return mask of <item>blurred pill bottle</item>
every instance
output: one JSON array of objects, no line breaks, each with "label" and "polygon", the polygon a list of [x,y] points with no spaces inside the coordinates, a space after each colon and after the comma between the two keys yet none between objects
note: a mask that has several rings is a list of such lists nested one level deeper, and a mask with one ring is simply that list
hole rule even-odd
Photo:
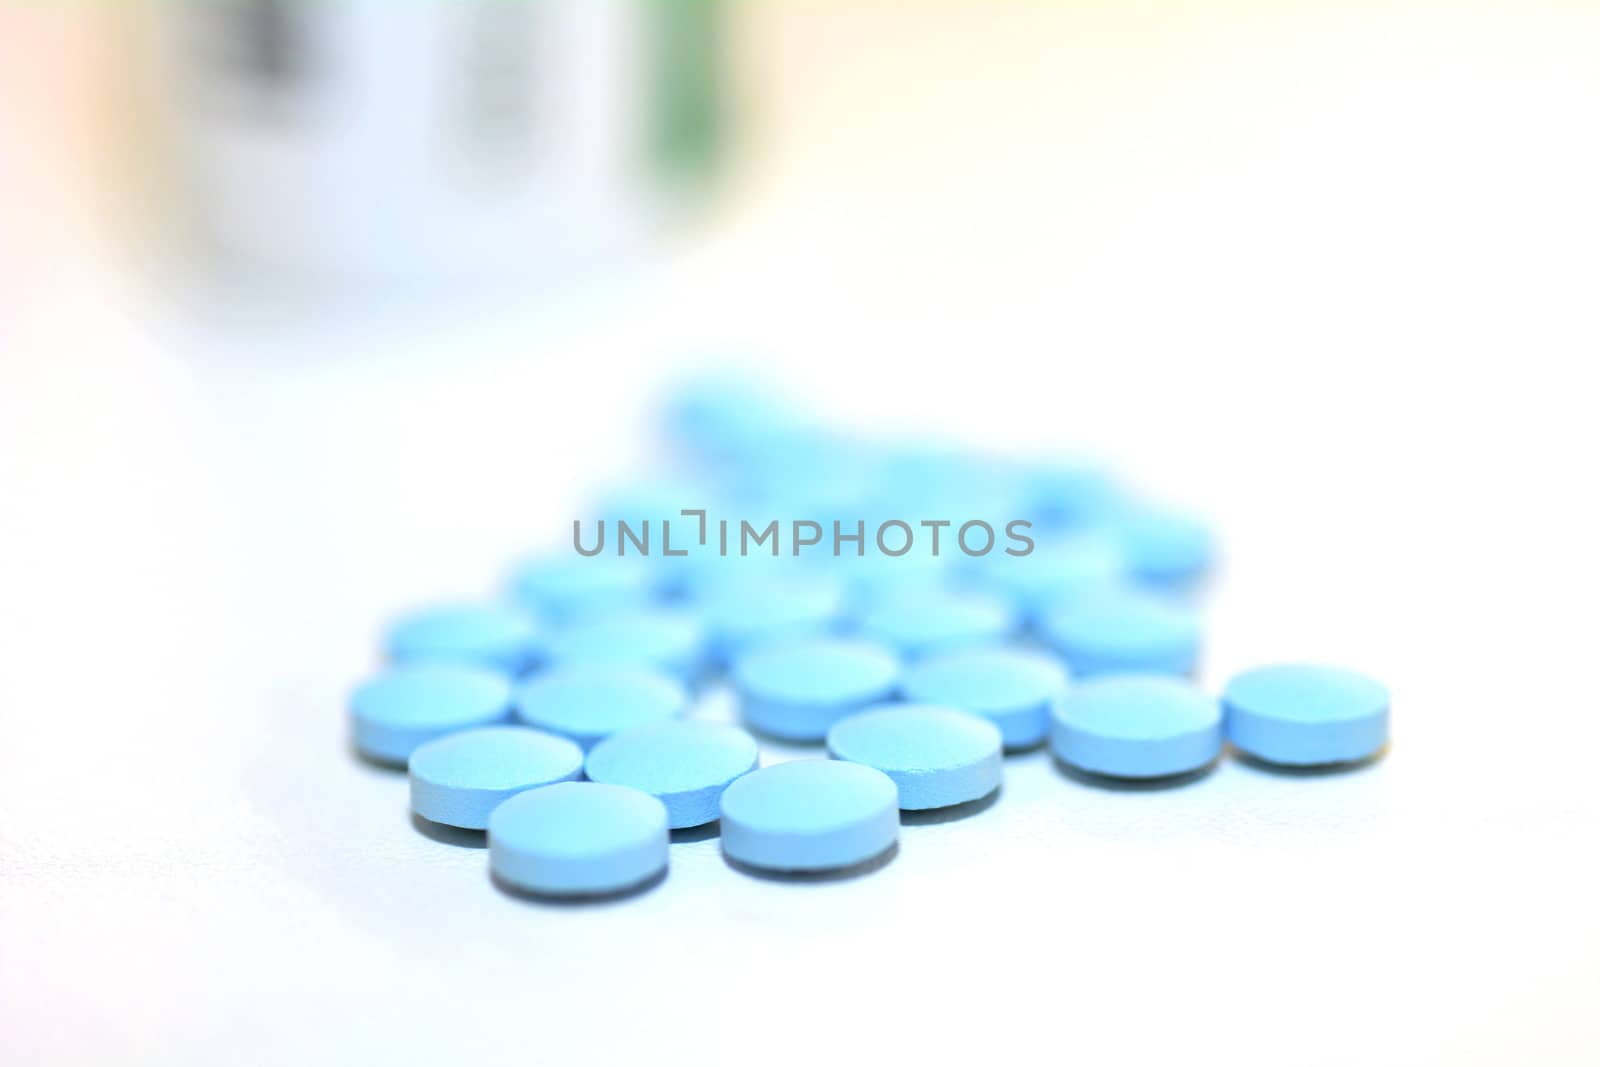
[{"label": "blurred pill bottle", "polygon": [[190,0],[165,8],[161,40],[174,156],[172,201],[207,262],[337,291],[532,278],[638,252],[667,217],[706,188],[721,158],[724,123],[720,74],[720,0]]}]

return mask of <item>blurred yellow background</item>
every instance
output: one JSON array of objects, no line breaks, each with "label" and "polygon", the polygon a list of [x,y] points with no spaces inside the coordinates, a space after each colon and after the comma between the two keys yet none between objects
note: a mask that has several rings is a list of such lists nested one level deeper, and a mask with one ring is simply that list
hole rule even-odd
[{"label": "blurred yellow background", "polygon": [[[1245,209],[1303,216],[1283,221],[1331,241],[1385,225],[1388,238],[1455,241],[1460,198],[1542,166],[1559,188],[1594,159],[1578,122],[1592,97],[1600,8],[1582,2],[1262,2],[811,3],[774,1],[718,7],[734,151],[715,205],[718,225],[756,221],[795,243],[849,237],[852,260],[885,255],[933,280],[981,255],[1021,272],[1052,267],[1059,241],[1146,241],[1166,227],[1210,227],[1249,241],[1272,240],[1274,227],[1239,217]],[[65,2],[0,8],[0,86],[7,229],[24,233],[29,257],[83,235],[79,223],[90,218],[159,229],[173,189],[172,98],[162,93],[154,25],[180,5]],[[907,245],[938,254],[906,256]]]}]

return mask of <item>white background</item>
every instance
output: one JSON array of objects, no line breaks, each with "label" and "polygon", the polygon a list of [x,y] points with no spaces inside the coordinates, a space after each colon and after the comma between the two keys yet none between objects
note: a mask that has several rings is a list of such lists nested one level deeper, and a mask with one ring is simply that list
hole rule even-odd
[{"label": "white background", "polygon": [[[1592,1063],[1600,1056],[1596,648],[1595,381],[1600,234],[1600,30],[1577,5],[1238,19],[1138,48],[1113,32],[973,38],[959,26],[897,51],[840,53],[836,96],[802,107],[779,79],[770,102],[789,130],[709,234],[624,277],[570,285],[513,309],[458,305],[292,316],[152,297],[61,241],[13,262],[0,359],[0,1052],[8,1062],[339,1063],[947,1062]],[[1213,516],[1228,554],[1208,604],[1207,684],[1260,660],[1304,656],[1361,666],[1394,690],[1394,749],[1378,766],[1339,777],[1284,777],[1233,764],[1170,792],[1108,792],[1065,779],[1041,753],[1010,760],[1001,801],[962,822],[905,827],[898,857],[871,876],[823,885],[754,880],[725,866],[715,839],[673,846],[671,876],[645,896],[585,909],[527,903],[491,888],[483,851],[425,837],[407,820],[405,779],[356,762],[346,748],[343,701],[388,613],[432,594],[489,591],[516,552],[556,542],[582,494],[648,461],[646,412],[673,371],[712,355],[768,374],[847,426],[931,432],[995,448],[1090,448],[1140,484]],[[963,45],[1004,55],[967,81],[932,77]],[[1031,89],[1063,68],[1075,74],[1047,108]]]}]

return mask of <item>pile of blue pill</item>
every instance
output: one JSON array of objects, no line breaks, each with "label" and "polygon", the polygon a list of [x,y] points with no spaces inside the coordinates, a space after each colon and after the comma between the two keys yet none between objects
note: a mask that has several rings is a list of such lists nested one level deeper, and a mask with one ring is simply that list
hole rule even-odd
[{"label": "pile of blue pill", "polygon": [[[408,769],[414,814],[442,826],[486,831],[492,878],[511,891],[555,897],[616,895],[658,883],[668,867],[673,831],[717,824],[728,866],[747,873],[864,871],[898,844],[901,812],[978,804],[1000,789],[1006,755],[1043,746],[1084,781],[1186,781],[1216,765],[1226,745],[1261,766],[1338,768],[1373,760],[1387,747],[1389,696],[1383,685],[1349,669],[1306,663],[1265,664],[1232,677],[1217,697],[1192,684],[1203,642],[1196,603],[1217,552],[1205,523],[1135,497],[1095,466],[986,456],[937,444],[855,438],[832,430],[762,390],[719,380],[682,389],[666,410],[659,472],[601,498],[572,524],[570,543],[517,565],[497,602],[432,605],[393,622],[383,637],[384,669],[355,688],[349,704],[355,746],[367,760]],[[695,717],[700,696],[720,684],[733,688],[743,727]],[[817,748],[817,756],[762,766],[758,739]]]}]

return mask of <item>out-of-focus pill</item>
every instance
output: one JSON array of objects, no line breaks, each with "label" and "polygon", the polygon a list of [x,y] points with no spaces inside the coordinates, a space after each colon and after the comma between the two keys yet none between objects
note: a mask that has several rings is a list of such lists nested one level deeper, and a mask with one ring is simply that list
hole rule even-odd
[{"label": "out-of-focus pill", "polygon": [[387,630],[384,640],[385,655],[394,663],[447,662],[490,667],[513,676],[536,666],[543,657],[539,630],[526,613],[512,608],[493,605],[451,604],[425,608],[404,615]]},{"label": "out-of-focus pill", "polygon": [[839,584],[821,575],[785,573],[747,573],[739,581],[715,582],[698,598],[702,615],[710,632],[713,654],[721,663],[731,662],[745,651],[775,640],[821,635],[835,628],[844,602]]},{"label": "out-of-focus pill", "polygon": [[769,736],[792,741],[822,741],[835,721],[891,697],[899,677],[900,663],[890,650],[871,641],[840,639],[802,639],[765,645],[741,657],[734,665],[733,678],[745,724]]},{"label": "out-of-focus pill", "polygon": [[1043,610],[1115,588],[1127,578],[1127,564],[1116,541],[1097,532],[1054,537],[1036,537],[1032,551],[1022,556],[1011,556],[999,550],[972,561],[968,569],[977,584],[1009,599],[1018,613],[1032,623]]},{"label": "out-of-focus pill", "polygon": [[582,774],[584,757],[580,748],[570,740],[539,731],[516,726],[479,727],[439,738],[417,747],[408,761],[412,810],[432,822],[468,829],[486,829],[490,813],[502,802],[521,791],[577,778]]},{"label": "out-of-focus pill", "polygon": [[[574,553],[534,559],[521,565],[511,576],[511,592],[516,601],[529,611],[557,621],[571,619],[595,612],[647,605],[653,599],[655,572],[645,557],[608,554],[586,557]],[[586,548],[598,534],[597,528],[582,531]],[[608,539],[605,552],[615,553],[614,543]],[[606,537],[612,538],[615,532],[607,523]]]},{"label": "out-of-focus pill", "polygon": [[782,871],[822,871],[853,866],[880,856],[896,842],[899,828],[897,790],[894,781],[880,771],[864,765],[836,760],[799,760],[764,768],[739,778],[723,792],[721,802],[721,838],[724,851],[730,860],[760,869]]},{"label": "out-of-focus pill", "polygon": [[1387,688],[1363,674],[1342,668],[1310,664],[1279,664],[1251,669],[1233,677],[1224,688],[1223,702],[1228,738],[1239,750],[1268,762],[1292,766],[1307,766],[1356,761],[1375,756],[1388,742],[1390,700]]},{"label": "out-of-focus pill", "polygon": [[[855,442],[812,428],[771,437],[761,448],[749,450],[739,458],[736,480],[737,510],[749,518],[784,515],[808,518],[819,523],[831,541],[832,521],[839,520],[847,532],[862,511],[862,502],[874,488],[871,460]],[[854,544],[846,541],[843,551],[854,551]]]},{"label": "out-of-focus pill", "polygon": [[382,762],[404,765],[417,746],[458,730],[504,722],[511,710],[511,684],[502,673],[488,669],[450,664],[418,664],[391,668],[358,686],[349,699],[355,745],[367,757]]},{"label": "out-of-focus pill", "polygon": [[[661,537],[661,525],[664,520],[671,520],[670,546],[675,552],[694,544],[697,525],[692,517],[682,516],[683,509],[718,509],[723,503],[720,492],[713,483],[678,475],[666,475],[615,487],[600,494],[587,511],[593,518],[624,522],[636,533],[641,533],[648,521],[653,537]],[[668,546],[659,542],[652,542],[652,554],[659,552]]]},{"label": "out-of-focus pill", "polygon": [[667,675],[645,669],[582,664],[554,668],[526,680],[515,691],[515,711],[518,718],[530,725],[571,739],[587,750],[604,738],[628,728],[673,720],[685,711],[690,701],[682,683]]},{"label": "out-of-focus pill", "polygon": [[738,555],[738,533],[736,521],[728,543],[732,555],[720,555],[718,547],[717,519],[712,518],[708,546],[691,544],[684,557],[675,557],[671,562],[671,569],[676,570],[673,587],[697,609],[749,583],[783,582],[799,573],[802,577],[811,570],[789,555],[774,557],[766,554]]},{"label": "out-of-focus pill", "polygon": [[1069,528],[1096,521],[1110,509],[1117,497],[1115,482],[1105,470],[1085,462],[1058,461],[1037,465],[1023,476],[1022,495],[1025,513],[1035,518],[1041,528]]},{"label": "out-of-focus pill", "polygon": [[1156,778],[1196,771],[1217,758],[1222,742],[1222,716],[1217,701],[1195,687],[1168,677],[1125,675],[1090,680],[1069,688],[1059,699],[1053,712],[1052,749],[1063,762],[1090,773],[1122,778]]},{"label": "out-of-focus pill", "polygon": [[857,627],[862,635],[882,643],[909,658],[969,646],[999,643],[1015,630],[1015,615],[1006,600],[976,592],[926,588],[890,594],[863,612]]},{"label": "out-of-focus pill", "polygon": [[610,894],[641,886],[664,870],[668,862],[669,836],[667,811],[660,801],[644,792],[620,786],[589,782],[563,782],[519,793],[495,807],[488,820],[488,834],[491,870],[500,881],[512,887],[537,894],[559,896]]},{"label": "out-of-focus pill", "polygon": [[572,621],[553,630],[548,637],[548,657],[552,664],[597,664],[641,667],[662,671],[685,681],[693,681],[704,667],[705,627],[695,616],[689,613],[664,609],[633,609],[604,613]]},{"label": "out-of-focus pill", "polygon": [[1130,590],[1102,593],[1065,604],[1044,613],[1039,624],[1043,638],[1063,656],[1076,676],[1083,678],[1107,674],[1138,673],[1188,675],[1194,670],[1200,651],[1200,625],[1194,613],[1159,596]]},{"label": "out-of-focus pill", "polygon": [[828,732],[827,745],[834,758],[870,766],[887,774],[898,787],[900,809],[911,810],[939,808],[983,798],[1000,786],[1002,777],[1002,737],[996,725],[979,716],[952,708],[921,704],[890,704],[869,709],[837,722]]},{"label": "out-of-focus pill", "polygon": [[[1000,531],[1008,520],[1021,518],[1020,471],[1015,465],[999,457],[980,455],[940,442],[926,441],[889,448],[880,458],[878,489],[871,503],[879,505],[878,518],[901,517],[912,521],[919,538],[931,538],[933,529],[921,526],[921,518],[984,519]],[[955,556],[962,554],[958,542],[960,520],[943,529],[940,552]]]},{"label": "out-of-focus pill", "polygon": [[598,743],[585,760],[586,773],[592,781],[632,787],[655,796],[666,805],[671,829],[700,826],[718,819],[721,792],[737,778],[756,769],[759,751],[753,738],[743,730],[721,723],[687,720],[640,727],[618,733]]},{"label": "out-of-focus pill", "polygon": [[774,437],[790,433],[802,422],[801,414],[791,405],[783,401],[761,382],[723,376],[685,383],[676,390],[663,411],[665,428],[671,436],[705,458],[721,461],[743,460],[751,451],[758,451]]},{"label": "out-of-focus pill", "polygon": [[1216,552],[1214,537],[1206,524],[1190,516],[1163,510],[1140,508],[1121,514],[1113,523],[1131,572],[1139,581],[1161,589],[1182,589],[1198,581],[1212,565]]},{"label": "out-of-focus pill", "polygon": [[[886,598],[944,588],[950,584],[957,568],[952,566],[952,556],[948,554],[933,555],[925,530],[902,555],[891,555],[879,549],[875,542],[868,545],[862,555],[845,554],[824,561],[831,573],[843,583],[848,603],[858,609],[870,608]],[[890,544],[891,550],[898,550],[902,543],[897,539]],[[900,530],[894,529],[886,536],[901,537]],[[870,541],[876,535],[869,533]]]},{"label": "out-of-focus pill", "polygon": [[[683,515],[685,509],[704,511],[710,516],[729,513],[732,506],[714,484],[683,476],[669,475],[614,489],[602,495],[588,511],[596,519],[608,520],[608,551],[615,553],[616,539],[622,535],[615,524],[626,523],[632,536],[644,539],[649,547],[648,561],[653,571],[652,583],[664,597],[680,597],[690,591],[697,576],[705,570],[704,548],[700,542],[701,524],[697,515]],[[583,526],[585,538],[593,538],[591,524]]]},{"label": "out-of-focus pill", "polygon": [[958,651],[924,659],[908,668],[899,691],[909,701],[947,706],[978,714],[996,724],[1007,749],[1021,749],[1039,744],[1047,738],[1051,705],[1068,684],[1068,673],[1052,655],[1024,650],[995,648]]}]

